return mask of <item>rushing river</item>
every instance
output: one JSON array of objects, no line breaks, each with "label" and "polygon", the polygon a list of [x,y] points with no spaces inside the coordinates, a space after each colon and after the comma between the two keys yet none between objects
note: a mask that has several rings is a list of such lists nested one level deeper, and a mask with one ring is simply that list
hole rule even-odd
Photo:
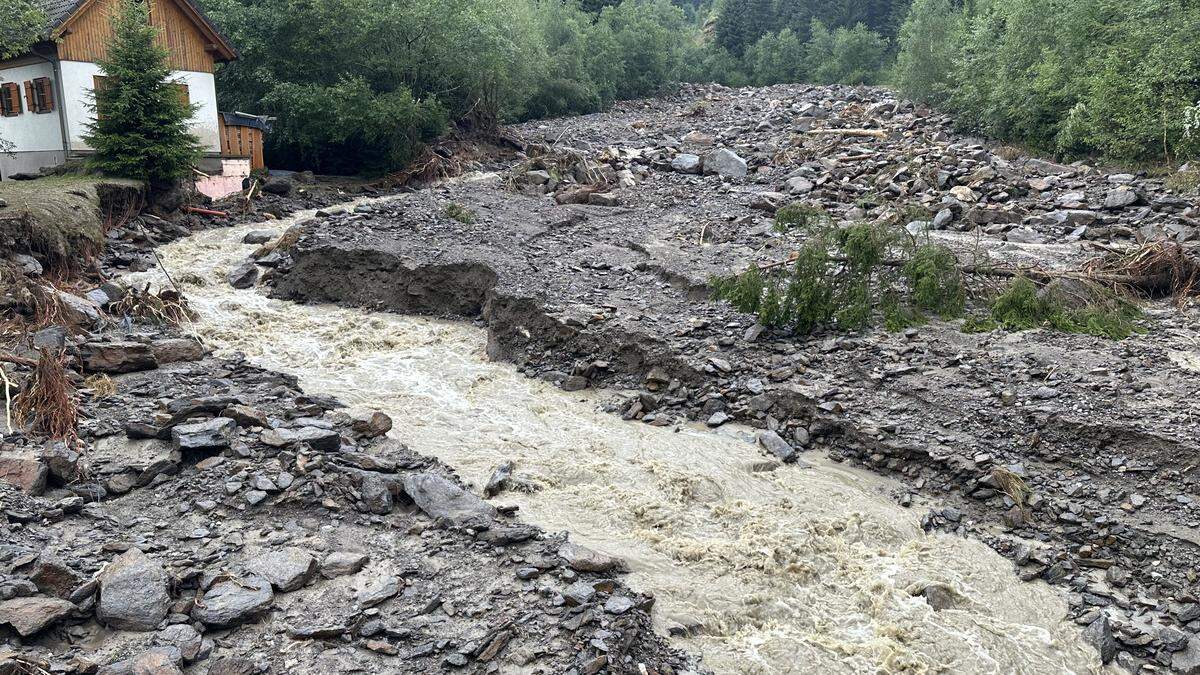
[{"label": "rushing river", "polygon": [[[812,467],[761,471],[762,454],[738,431],[673,430],[626,421],[596,410],[596,394],[570,394],[518,374],[509,364],[489,362],[484,355],[485,333],[468,324],[330,306],[305,306],[266,298],[260,291],[231,289],[224,277],[256,248],[240,243],[248,230],[282,230],[308,213],[292,219],[199,233],[159,250],[160,256],[199,314],[193,330],[220,355],[241,351],[256,364],[296,375],[306,390],[336,396],[350,405],[382,409],[396,421],[391,435],[452,465],[467,480],[482,486],[498,463],[514,460],[518,477],[540,486],[540,491],[503,493],[497,502],[519,504],[523,518],[552,531],[569,530],[575,540],[625,558],[632,564],[629,585],[657,596],[656,619],[663,631],[674,624],[701,626],[696,636],[676,638],[677,646],[702,655],[707,666],[720,673],[864,673],[887,672],[1028,673],[1101,672],[1095,652],[1067,620],[1064,593],[1043,584],[1018,582],[1010,563],[979,542],[921,532],[918,509],[902,509],[888,495],[897,485],[868,473],[805,455]],[[936,612],[918,592],[931,584],[955,604]],[[135,276],[157,280],[158,272]]]}]

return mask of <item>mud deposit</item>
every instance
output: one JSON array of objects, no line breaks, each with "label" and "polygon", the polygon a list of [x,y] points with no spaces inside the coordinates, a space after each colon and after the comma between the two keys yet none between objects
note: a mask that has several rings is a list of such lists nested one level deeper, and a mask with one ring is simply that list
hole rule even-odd
[{"label": "mud deposit", "polygon": [[391,436],[450,464],[479,489],[500,462],[515,461],[515,489],[492,501],[519,505],[525,519],[549,530],[570,530],[574,539],[627,559],[632,569],[628,585],[657,596],[656,621],[682,648],[701,654],[704,665],[718,672],[915,672],[1028,673],[1099,672],[1099,659],[1066,617],[1065,596],[1043,583],[1019,583],[1009,562],[980,542],[921,532],[918,510],[903,510],[888,494],[897,487],[884,479],[808,455],[806,468],[784,467],[765,460],[745,431],[728,426],[716,433],[686,427],[667,428],[627,422],[597,409],[597,393],[568,393],[485,359],[485,332],[471,325],[323,305],[300,305],[268,298],[258,290],[232,290],[225,278],[254,248],[240,243],[247,231],[268,228],[279,232],[308,213],[291,220],[200,233],[159,250],[161,257],[200,314],[193,328],[220,356],[242,351],[254,364],[296,375],[306,390],[335,396],[350,404],[380,408],[397,420]]}]

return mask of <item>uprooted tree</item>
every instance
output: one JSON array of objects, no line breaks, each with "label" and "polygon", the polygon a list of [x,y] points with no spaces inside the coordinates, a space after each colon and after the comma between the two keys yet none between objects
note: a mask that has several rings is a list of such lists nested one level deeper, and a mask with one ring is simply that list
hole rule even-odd
[{"label": "uprooted tree", "polygon": [[978,331],[1001,327],[1016,330],[1045,327],[1122,339],[1137,330],[1138,298],[1175,297],[1181,301],[1200,292],[1200,258],[1174,242],[1150,242],[1126,251],[1111,251],[1075,269],[1057,270],[962,261],[950,247],[907,233],[894,217],[842,227],[835,226],[819,209],[790,205],[777,213],[777,228],[802,227],[809,236],[802,247],[784,260],[751,267],[740,273],[710,280],[713,296],[728,301],[740,311],[756,314],[762,325],[807,333],[824,326],[853,331],[879,318],[890,331],[922,323],[930,313],[946,320],[966,317],[963,330]]}]

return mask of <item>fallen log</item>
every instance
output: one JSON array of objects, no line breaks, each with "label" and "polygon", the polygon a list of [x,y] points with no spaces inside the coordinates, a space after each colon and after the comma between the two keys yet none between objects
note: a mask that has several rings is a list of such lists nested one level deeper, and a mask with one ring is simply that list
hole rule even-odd
[{"label": "fallen log", "polygon": [[206,216],[212,216],[229,217],[229,214],[220,211],[209,209],[204,209],[197,207],[184,207],[184,210],[191,214],[198,214]]},{"label": "fallen log", "polygon": [[887,139],[887,135],[884,131],[877,129],[851,128],[822,128],[806,131],[810,135],[837,135],[857,137],[870,137],[883,140]]},{"label": "fallen log", "polygon": [[37,363],[37,360],[27,358],[4,352],[0,352],[0,362],[6,362],[31,367],[36,367]]}]

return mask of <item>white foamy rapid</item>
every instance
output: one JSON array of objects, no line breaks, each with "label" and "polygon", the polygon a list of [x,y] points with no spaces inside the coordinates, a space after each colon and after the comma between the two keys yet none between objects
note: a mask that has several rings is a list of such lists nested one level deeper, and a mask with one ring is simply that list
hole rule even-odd
[{"label": "white foamy rapid", "polygon": [[[595,411],[594,396],[570,394],[520,375],[510,365],[486,361],[484,331],[466,324],[328,306],[306,306],[269,299],[256,290],[232,290],[224,277],[255,249],[239,242],[252,229],[282,230],[296,219],[199,233],[159,250],[165,264],[199,314],[194,331],[220,354],[241,351],[258,365],[297,375],[306,390],[336,396],[348,404],[385,410],[396,422],[391,435],[454,466],[463,477],[481,486],[500,461],[515,460],[518,476],[541,486],[539,492],[507,492],[497,501],[519,504],[524,518],[549,530],[569,530],[575,540],[623,557],[631,563],[630,586],[655,594],[658,625],[701,624],[698,636],[676,639],[676,645],[702,655],[705,665],[720,673],[869,673],[884,672],[1037,673],[1102,672],[1094,652],[1067,620],[1063,593],[1042,584],[1019,583],[1010,563],[979,542],[921,533],[917,511],[899,508],[887,494],[896,484],[807,455],[814,467],[755,472],[751,466],[764,459],[756,447],[731,433],[656,428]],[[956,607],[935,612],[917,592],[932,583],[954,598]]]}]

